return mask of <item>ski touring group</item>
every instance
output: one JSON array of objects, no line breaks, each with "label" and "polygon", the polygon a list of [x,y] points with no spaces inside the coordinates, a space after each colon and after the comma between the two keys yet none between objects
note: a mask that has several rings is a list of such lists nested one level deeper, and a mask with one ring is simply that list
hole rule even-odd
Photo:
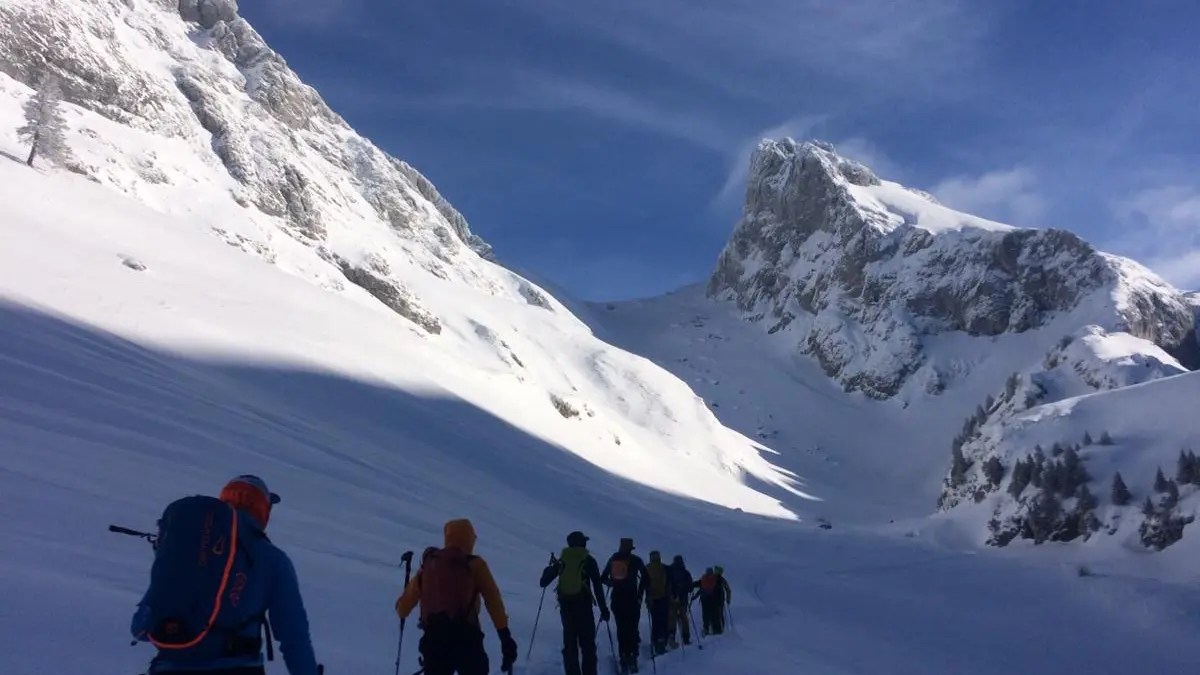
[{"label": "ski touring group", "polygon": [[[147,675],[264,675],[277,639],[289,675],[320,675],[325,671],[314,655],[306,612],[294,567],[287,555],[268,539],[266,529],[273,507],[282,500],[257,476],[241,475],[228,482],[217,497],[198,495],[178,499],[166,507],[153,534],[110,525],[110,531],[147,538],[155,548],[149,585],[130,622],[135,643],[148,642],[158,649]],[[633,540],[625,537],[602,569],[587,547],[588,537],[578,531],[570,533],[560,555],[553,555],[540,577],[543,604],[548,587],[554,583],[563,636],[562,662],[565,675],[596,675],[598,668],[597,639],[600,623],[606,624],[615,670],[620,674],[639,673],[641,611],[646,606],[650,621],[650,659],[691,643],[696,624],[691,608],[698,599],[701,609],[701,636],[724,633],[732,593],[720,567],[708,568],[696,581],[678,554],[666,565],[658,551],[650,551],[648,564],[635,554]],[[425,675],[487,675],[490,665],[479,615],[485,608],[501,644],[501,672],[512,673],[518,654],[501,593],[486,561],[474,553],[477,536],[470,520],[456,519],[445,522],[443,546],[425,548],[415,575],[411,575],[412,553],[405,553],[405,585],[394,606],[401,622],[395,672],[399,675],[406,619],[417,609],[421,671]],[[535,639],[542,608],[540,603],[530,643]],[[609,621],[616,624],[616,643]]]},{"label": "ski touring group", "polygon": [[[599,624],[615,620],[617,640],[614,649],[610,630],[609,639],[617,673],[639,673],[641,608],[646,605],[650,617],[651,659],[677,647],[690,645],[694,619],[691,614],[692,602],[698,598],[702,604],[703,635],[717,635],[724,631],[726,608],[731,600],[731,590],[720,567],[708,568],[699,580],[694,580],[681,555],[675,555],[670,565],[664,564],[659,551],[650,551],[648,564],[634,553],[634,544],[631,538],[621,538],[618,551],[610,557],[602,571],[587,547],[588,537],[576,530],[567,536],[567,547],[544,569],[540,582],[542,589],[557,581],[556,592],[562,625],[564,671],[566,675],[596,675],[598,667],[596,638]],[[599,622],[592,612],[595,605],[600,609]],[[605,586],[610,588],[606,604]]]}]

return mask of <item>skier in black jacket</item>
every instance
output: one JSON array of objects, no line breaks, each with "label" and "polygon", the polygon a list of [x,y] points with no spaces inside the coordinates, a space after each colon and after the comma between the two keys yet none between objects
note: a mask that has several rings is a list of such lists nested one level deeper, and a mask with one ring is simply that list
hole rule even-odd
[{"label": "skier in black jacket", "polygon": [[640,638],[639,630],[641,606],[646,596],[648,579],[645,564],[633,551],[634,546],[632,538],[621,538],[619,551],[610,558],[601,576],[602,582],[611,587],[611,604],[617,626],[620,668],[623,673],[637,673]]},{"label": "skier in black jacket", "polygon": [[670,647],[674,650],[678,645],[676,638],[676,626],[678,626],[683,645],[691,644],[689,604],[694,582],[692,575],[686,568],[682,555],[675,555],[668,569],[668,576],[670,587],[671,601],[668,619],[668,631],[670,638]]}]

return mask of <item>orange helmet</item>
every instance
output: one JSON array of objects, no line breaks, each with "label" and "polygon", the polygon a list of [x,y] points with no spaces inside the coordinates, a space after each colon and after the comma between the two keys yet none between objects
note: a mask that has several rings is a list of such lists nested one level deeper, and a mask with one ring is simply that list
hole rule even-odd
[{"label": "orange helmet", "polygon": [[272,506],[282,501],[278,494],[272,493],[262,479],[253,475],[241,475],[228,482],[219,494],[219,499],[239,510],[244,511],[256,519],[261,526],[265,528],[268,523]]}]

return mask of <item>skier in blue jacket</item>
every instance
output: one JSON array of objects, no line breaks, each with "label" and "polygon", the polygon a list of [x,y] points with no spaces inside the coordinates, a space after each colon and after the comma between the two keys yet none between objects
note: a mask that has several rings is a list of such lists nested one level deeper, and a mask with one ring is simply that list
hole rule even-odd
[{"label": "skier in blue jacket", "polygon": [[[308,621],[294,568],[288,556],[266,538],[265,529],[273,505],[280,501],[279,496],[271,492],[260,478],[249,474],[232,479],[221,492],[220,499],[250,517],[256,527],[250,536],[238,541],[251,563],[238,602],[253,619],[236,632],[211,638],[228,640],[224,656],[199,661],[163,651],[151,663],[149,674],[178,673],[189,675],[265,675],[262,634],[264,621],[268,620],[277,640],[290,675],[318,675],[318,668],[310,638]],[[136,640],[145,641],[158,618],[152,615],[144,595],[132,620],[131,631]]]}]

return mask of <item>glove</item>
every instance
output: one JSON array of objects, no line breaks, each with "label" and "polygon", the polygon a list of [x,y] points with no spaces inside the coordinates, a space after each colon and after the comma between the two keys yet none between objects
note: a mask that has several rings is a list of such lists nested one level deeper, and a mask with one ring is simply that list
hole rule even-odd
[{"label": "glove", "polygon": [[497,632],[501,643],[502,658],[501,672],[511,673],[518,655],[518,649],[509,629],[505,628]]},{"label": "glove", "polygon": [[605,622],[609,621],[611,617],[609,609],[606,607],[601,607],[600,612],[600,617],[601,621]]}]

